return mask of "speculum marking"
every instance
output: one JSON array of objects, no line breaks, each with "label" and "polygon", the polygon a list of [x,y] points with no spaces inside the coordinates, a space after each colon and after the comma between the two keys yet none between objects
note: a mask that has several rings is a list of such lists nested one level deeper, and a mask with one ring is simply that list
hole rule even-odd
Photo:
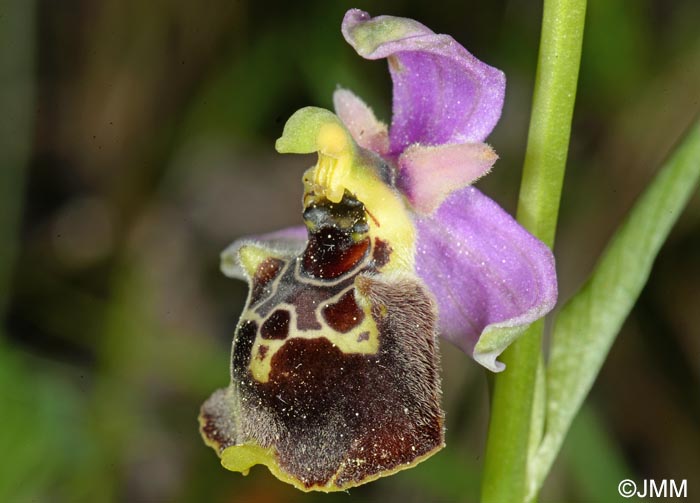
[{"label": "speculum marking", "polygon": [[274,311],[262,325],[260,332],[263,339],[284,339],[289,335],[290,313],[286,310],[279,309]]},{"label": "speculum marking", "polygon": [[355,300],[354,289],[349,289],[336,303],[327,305],[322,311],[322,315],[326,322],[332,329],[342,333],[347,333],[355,327],[361,324],[364,319],[364,312],[358,306]]}]

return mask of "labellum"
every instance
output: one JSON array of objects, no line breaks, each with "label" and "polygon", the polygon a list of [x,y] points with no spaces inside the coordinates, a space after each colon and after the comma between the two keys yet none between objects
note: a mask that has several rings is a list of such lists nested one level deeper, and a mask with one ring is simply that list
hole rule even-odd
[{"label": "labellum", "polygon": [[[200,421],[204,440],[218,451],[226,468],[245,473],[254,463],[266,464],[277,477],[303,490],[333,491],[348,488],[406,468],[433,454],[444,445],[439,373],[436,349],[437,312],[434,299],[413,271],[413,225],[406,214],[387,211],[387,207],[403,208],[401,197],[386,181],[393,179],[392,169],[376,156],[357,147],[334,115],[319,109],[304,109],[288,122],[285,137],[296,134],[295,128],[314,127],[309,121],[322,121],[316,139],[320,162],[305,173],[304,217],[309,239],[300,253],[289,246],[248,242],[238,243],[228,253],[241,267],[250,282],[250,294],[234,338],[230,386],[215,393],[203,406]],[[369,206],[357,194],[367,193]],[[373,201],[380,201],[382,205],[372,212]],[[391,240],[402,232],[403,240]]]}]

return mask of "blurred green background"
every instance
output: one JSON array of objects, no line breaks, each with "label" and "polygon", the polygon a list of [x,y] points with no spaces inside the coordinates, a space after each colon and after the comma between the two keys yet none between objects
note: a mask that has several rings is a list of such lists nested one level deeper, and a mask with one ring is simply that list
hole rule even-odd
[{"label": "blurred green background", "polygon": [[[1,0],[0,11],[0,305],[4,321],[0,335],[0,502],[128,502],[477,501],[488,414],[485,371],[446,343],[442,345],[448,448],[416,468],[339,495],[306,495],[278,482],[260,466],[245,477],[225,471],[199,437],[196,419],[199,406],[215,388],[227,385],[231,337],[246,294],[245,286],[218,273],[218,253],[235,238],[300,222],[301,173],[314,158],[276,155],[273,145],[290,113],[307,104],[328,107],[338,83],[364,97],[382,119],[390,120],[390,81],[384,62],[362,61],[342,39],[339,22],[349,6],[418,19],[436,31],[451,34],[479,58],[505,71],[509,82],[503,118],[489,140],[502,158],[479,186],[511,212],[515,206],[525,143],[539,36],[541,4],[527,0],[422,2],[417,0],[368,2],[212,0],[199,2],[179,0]],[[696,0],[589,0],[582,67],[556,252],[563,301],[582,283],[617,224],[700,109],[700,3]],[[688,479],[689,502],[700,490],[700,202],[696,195],[661,253],[649,283],[611,353],[541,496],[543,502],[621,501],[616,488],[620,479]]]}]

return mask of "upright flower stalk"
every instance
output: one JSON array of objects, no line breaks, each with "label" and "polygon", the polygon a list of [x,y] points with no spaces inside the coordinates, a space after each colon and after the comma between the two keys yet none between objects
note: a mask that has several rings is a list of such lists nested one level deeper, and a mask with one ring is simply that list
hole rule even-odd
[{"label": "upright flower stalk", "polygon": [[[586,0],[545,0],[540,48],[526,155],[517,214],[518,220],[531,232],[549,246],[553,247],[562,185],[565,169],[580,61],[586,5]],[[533,418],[541,416],[540,403],[534,400],[540,366],[543,323],[538,321],[501,356],[508,370],[496,376],[493,390],[491,414],[482,487],[482,499],[485,503],[507,501],[518,502],[527,500],[528,457],[534,441],[540,438],[541,432],[531,430],[542,425]]]}]

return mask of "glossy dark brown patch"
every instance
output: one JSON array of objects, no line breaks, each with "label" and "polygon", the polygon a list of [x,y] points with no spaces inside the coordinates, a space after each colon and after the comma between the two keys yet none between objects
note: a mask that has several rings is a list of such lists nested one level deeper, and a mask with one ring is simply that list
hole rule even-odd
[{"label": "glossy dark brown patch", "polygon": [[338,332],[345,333],[357,326],[364,320],[364,313],[358,306],[355,300],[354,289],[351,289],[340,298],[336,303],[328,305],[322,309],[322,314],[325,320],[330,327]]},{"label": "glossy dark brown patch", "polygon": [[234,343],[232,355],[232,366],[233,372],[241,374],[247,372],[251,356],[252,347],[257,335],[258,326],[254,321],[246,320],[240,324],[234,339]]},{"label": "glossy dark brown patch", "polygon": [[392,250],[390,245],[385,241],[377,237],[374,242],[374,246],[372,255],[372,259],[375,267],[380,268],[387,264],[389,261]]},{"label": "glossy dark brown patch", "polygon": [[289,335],[290,315],[288,310],[277,309],[263,323],[260,332],[263,339],[284,339]]},{"label": "glossy dark brown patch", "polygon": [[340,229],[332,227],[324,227],[310,235],[308,244],[304,253],[302,263],[304,272],[310,276],[321,279],[333,279],[353,270],[365,256],[369,247],[369,238],[366,238],[356,244],[349,233]]},{"label": "glossy dark brown patch", "polygon": [[272,257],[268,257],[260,264],[252,280],[251,297],[251,304],[257,303],[271,293],[270,285],[283,267],[284,263],[283,261]]},{"label": "glossy dark brown patch", "polygon": [[358,200],[346,190],[340,202],[334,203],[326,199],[312,203],[304,212],[304,219],[309,230],[309,240],[306,248],[302,256],[302,272],[308,276],[321,279],[333,279],[349,272],[358,265],[365,256],[370,246],[369,239],[364,237],[369,231],[366,209],[363,203]]},{"label": "glossy dark brown patch", "polygon": [[264,360],[265,356],[266,356],[269,349],[269,347],[265,345],[259,345],[258,350],[257,359],[261,361]]}]

